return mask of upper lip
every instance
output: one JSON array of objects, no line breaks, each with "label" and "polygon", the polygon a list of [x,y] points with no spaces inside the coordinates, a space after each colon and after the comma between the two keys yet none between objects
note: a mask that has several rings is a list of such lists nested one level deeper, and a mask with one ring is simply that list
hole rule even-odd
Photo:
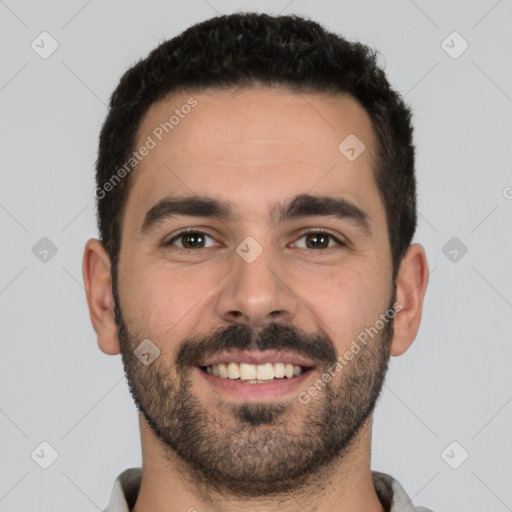
[{"label": "upper lip", "polygon": [[258,351],[248,351],[232,350],[215,355],[205,359],[200,362],[199,366],[211,366],[219,364],[227,364],[231,362],[244,363],[256,365],[261,365],[267,363],[280,363],[291,364],[304,367],[314,367],[314,361],[290,352],[272,350]]}]

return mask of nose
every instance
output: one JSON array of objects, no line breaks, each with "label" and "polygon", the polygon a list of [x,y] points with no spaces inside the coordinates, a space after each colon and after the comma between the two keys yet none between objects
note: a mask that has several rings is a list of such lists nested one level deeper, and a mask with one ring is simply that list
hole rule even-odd
[{"label": "nose", "polygon": [[254,328],[261,328],[271,322],[290,323],[297,313],[299,300],[292,288],[292,283],[287,282],[286,275],[278,258],[273,257],[270,249],[263,249],[262,253],[253,261],[247,261],[235,252],[233,256],[234,263],[231,271],[227,275],[222,287],[219,291],[215,306],[217,315],[225,322],[238,323],[244,323]]}]

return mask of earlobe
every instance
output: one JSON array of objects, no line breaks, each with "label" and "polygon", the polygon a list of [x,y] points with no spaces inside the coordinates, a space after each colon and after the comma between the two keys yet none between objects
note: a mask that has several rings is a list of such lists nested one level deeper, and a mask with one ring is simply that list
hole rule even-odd
[{"label": "earlobe", "polygon": [[120,350],[115,322],[110,260],[101,242],[96,239],[90,239],[85,245],[82,270],[87,300],[91,322],[96,333],[99,348],[105,353],[111,355],[119,354]]},{"label": "earlobe", "polygon": [[400,312],[395,316],[394,323],[394,334],[391,349],[391,356],[398,356],[402,354],[410,347],[416,336],[420,325],[423,303],[428,281],[428,265],[424,249],[420,244],[411,244],[401,263],[398,273],[396,283],[396,299]]}]

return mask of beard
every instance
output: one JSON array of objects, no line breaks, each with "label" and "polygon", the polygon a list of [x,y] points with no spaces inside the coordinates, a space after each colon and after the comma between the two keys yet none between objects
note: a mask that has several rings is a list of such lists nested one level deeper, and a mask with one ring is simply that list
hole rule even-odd
[{"label": "beard", "polygon": [[[235,324],[206,335],[185,338],[178,342],[149,337],[162,352],[151,365],[145,366],[133,353],[149,332],[129,332],[115,293],[116,321],[125,373],[131,394],[139,412],[161,445],[165,457],[177,464],[181,475],[199,488],[207,495],[213,492],[240,498],[250,498],[295,493],[315,481],[321,487],[324,473],[346,454],[357,435],[369,421],[381,392],[388,366],[393,329],[393,318],[339,371],[305,404],[296,397],[288,397],[280,401],[251,403],[228,401],[218,394],[205,404],[194,394],[191,374],[201,359],[222,351],[233,349],[252,350],[288,350],[313,360],[319,379],[337,363],[338,355],[332,340],[322,334],[311,335],[289,324],[269,323],[259,332],[244,324]],[[165,357],[170,346],[178,347],[174,360]]]}]

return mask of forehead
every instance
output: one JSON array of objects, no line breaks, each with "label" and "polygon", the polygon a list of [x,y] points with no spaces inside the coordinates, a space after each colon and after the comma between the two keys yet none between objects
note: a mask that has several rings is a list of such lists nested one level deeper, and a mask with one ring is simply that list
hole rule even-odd
[{"label": "forehead", "polygon": [[132,185],[126,212],[127,219],[133,214],[133,223],[140,223],[144,212],[167,195],[181,196],[207,195],[229,200],[241,214],[240,218],[255,219],[269,212],[269,205],[277,205],[286,197],[302,193],[318,193],[322,195],[341,195],[361,207],[365,195],[378,195],[373,175],[376,141],[370,119],[363,107],[352,97],[345,95],[334,96],[318,93],[295,93],[285,89],[251,88],[234,92],[215,90],[174,94],[153,104],[143,119],[138,131],[135,149],[148,145],[154,146],[139,162],[132,176]]}]

